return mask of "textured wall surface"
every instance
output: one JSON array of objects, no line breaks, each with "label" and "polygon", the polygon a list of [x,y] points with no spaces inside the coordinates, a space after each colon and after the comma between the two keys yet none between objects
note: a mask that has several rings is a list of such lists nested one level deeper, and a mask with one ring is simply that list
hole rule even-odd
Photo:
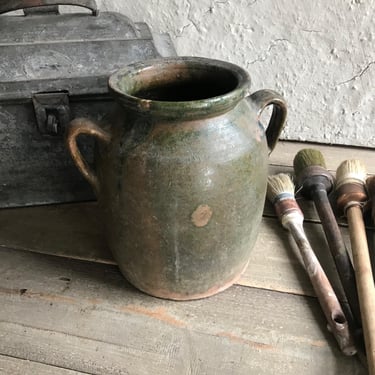
[{"label": "textured wall surface", "polygon": [[289,105],[289,113],[287,125],[282,138],[340,144],[348,144],[375,147],[375,0],[369,0],[221,0],[120,0],[97,1],[102,10],[119,11],[135,21],[145,21],[156,32],[169,32],[179,55],[195,55],[227,60],[242,66],[250,72],[254,91],[263,88],[275,89],[284,95]]}]

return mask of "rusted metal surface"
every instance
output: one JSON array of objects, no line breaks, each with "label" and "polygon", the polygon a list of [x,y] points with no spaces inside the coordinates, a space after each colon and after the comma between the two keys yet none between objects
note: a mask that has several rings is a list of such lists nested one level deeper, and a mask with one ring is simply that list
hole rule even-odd
[{"label": "rusted metal surface", "polygon": [[[176,54],[168,35],[152,35],[146,23],[134,23],[126,17],[117,13],[104,12],[97,17],[85,13],[52,15],[24,16],[0,15],[0,140],[2,146],[0,150],[0,207],[10,207],[51,203],[88,200],[94,199],[92,189],[76,170],[66,150],[62,136],[65,131],[65,124],[75,117],[88,117],[95,121],[100,121],[106,113],[111,111],[113,100],[108,94],[107,81],[110,74],[121,67],[135,61]],[[81,139],[81,150],[90,165],[93,161],[93,145],[90,140]],[[0,4],[2,10],[26,4],[40,5],[54,2],[11,1]],[[81,4],[89,5],[93,2],[82,0]]]},{"label": "rusted metal surface", "polygon": [[37,125],[40,133],[47,136],[58,136],[62,134],[71,117],[70,114],[70,110],[68,93],[60,92],[55,93],[47,93],[35,94],[33,97],[33,102]]},{"label": "rusted metal surface", "polygon": [[345,215],[347,210],[351,205],[363,207],[368,200],[368,197],[365,188],[365,184],[356,183],[347,183],[338,187],[337,192],[337,206],[339,210],[340,214]]},{"label": "rusted metal surface", "polygon": [[[268,91],[245,100],[249,87],[249,77],[244,70],[232,64],[214,60],[197,58],[174,58],[133,64],[110,77],[109,85],[113,94],[119,102],[117,110],[99,126],[86,119],[73,120],[67,135],[67,144],[78,167],[97,192],[109,245],[120,268],[127,279],[140,290],[158,297],[182,300],[200,298],[216,293],[230,286],[240,275],[248,263],[250,252],[255,242],[263,210],[268,168],[268,151],[274,147],[274,139],[284,124],[286,105],[280,96]],[[82,133],[95,135],[99,140],[95,171],[87,167],[75,145],[76,137]],[[259,121],[259,114],[263,107],[276,102],[277,111],[284,114],[272,119],[269,139]]]}]

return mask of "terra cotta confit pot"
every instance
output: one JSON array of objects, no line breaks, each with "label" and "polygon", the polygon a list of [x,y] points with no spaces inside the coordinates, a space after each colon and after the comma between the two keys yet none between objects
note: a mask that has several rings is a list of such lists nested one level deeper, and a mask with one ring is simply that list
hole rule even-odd
[{"label": "terra cotta confit pot", "polygon": [[[109,80],[109,90],[118,102],[117,109],[100,126],[87,119],[74,119],[67,130],[67,144],[77,166],[93,187],[98,198],[109,246],[124,276],[138,289],[158,297],[180,300],[201,298],[214,294],[232,285],[240,276],[248,264],[251,250],[257,237],[265,199],[268,169],[268,154],[274,148],[286,117],[286,104],[281,96],[270,90],[261,90],[249,95],[250,79],[246,71],[230,63],[205,58],[179,57],[154,60],[132,64],[112,75]],[[98,140],[95,172],[90,169],[81,156],[76,143],[76,137],[81,134],[94,135]],[[264,108],[272,104],[274,108],[266,131],[260,123],[259,117]]]}]

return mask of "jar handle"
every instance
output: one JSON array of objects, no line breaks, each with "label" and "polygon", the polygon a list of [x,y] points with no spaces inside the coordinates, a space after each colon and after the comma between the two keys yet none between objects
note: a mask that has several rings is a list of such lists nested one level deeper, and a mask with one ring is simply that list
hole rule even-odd
[{"label": "jar handle", "polygon": [[255,92],[248,97],[253,102],[257,109],[258,122],[264,109],[269,105],[273,105],[273,109],[271,117],[268,125],[266,129],[266,137],[269,150],[269,153],[271,153],[276,145],[283,127],[284,127],[287,114],[287,106],[284,98],[279,94],[272,90],[264,89]]},{"label": "jar handle", "polygon": [[107,144],[111,141],[111,135],[106,131],[101,128],[89,119],[83,118],[77,118],[70,122],[67,127],[66,136],[66,144],[69,151],[75,164],[81,173],[85,178],[92,186],[96,195],[98,195],[100,188],[100,183],[97,176],[91,169],[86,162],[82,156],[77,144],[77,137],[82,134],[90,135],[96,137],[100,140]]}]

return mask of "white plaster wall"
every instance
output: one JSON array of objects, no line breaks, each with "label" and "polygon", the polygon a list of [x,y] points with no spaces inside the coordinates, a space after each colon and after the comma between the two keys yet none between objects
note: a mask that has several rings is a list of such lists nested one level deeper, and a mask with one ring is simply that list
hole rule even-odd
[{"label": "white plaster wall", "polygon": [[375,0],[172,0],[108,0],[98,1],[101,11],[109,10],[121,12],[135,21],[145,21],[155,33],[167,32],[171,35],[178,54],[210,57],[230,61],[246,68],[250,73],[254,91],[263,88],[275,89],[284,95],[289,105],[289,114],[287,124],[282,136],[285,139],[304,140],[338,144],[348,144],[375,147]]}]

